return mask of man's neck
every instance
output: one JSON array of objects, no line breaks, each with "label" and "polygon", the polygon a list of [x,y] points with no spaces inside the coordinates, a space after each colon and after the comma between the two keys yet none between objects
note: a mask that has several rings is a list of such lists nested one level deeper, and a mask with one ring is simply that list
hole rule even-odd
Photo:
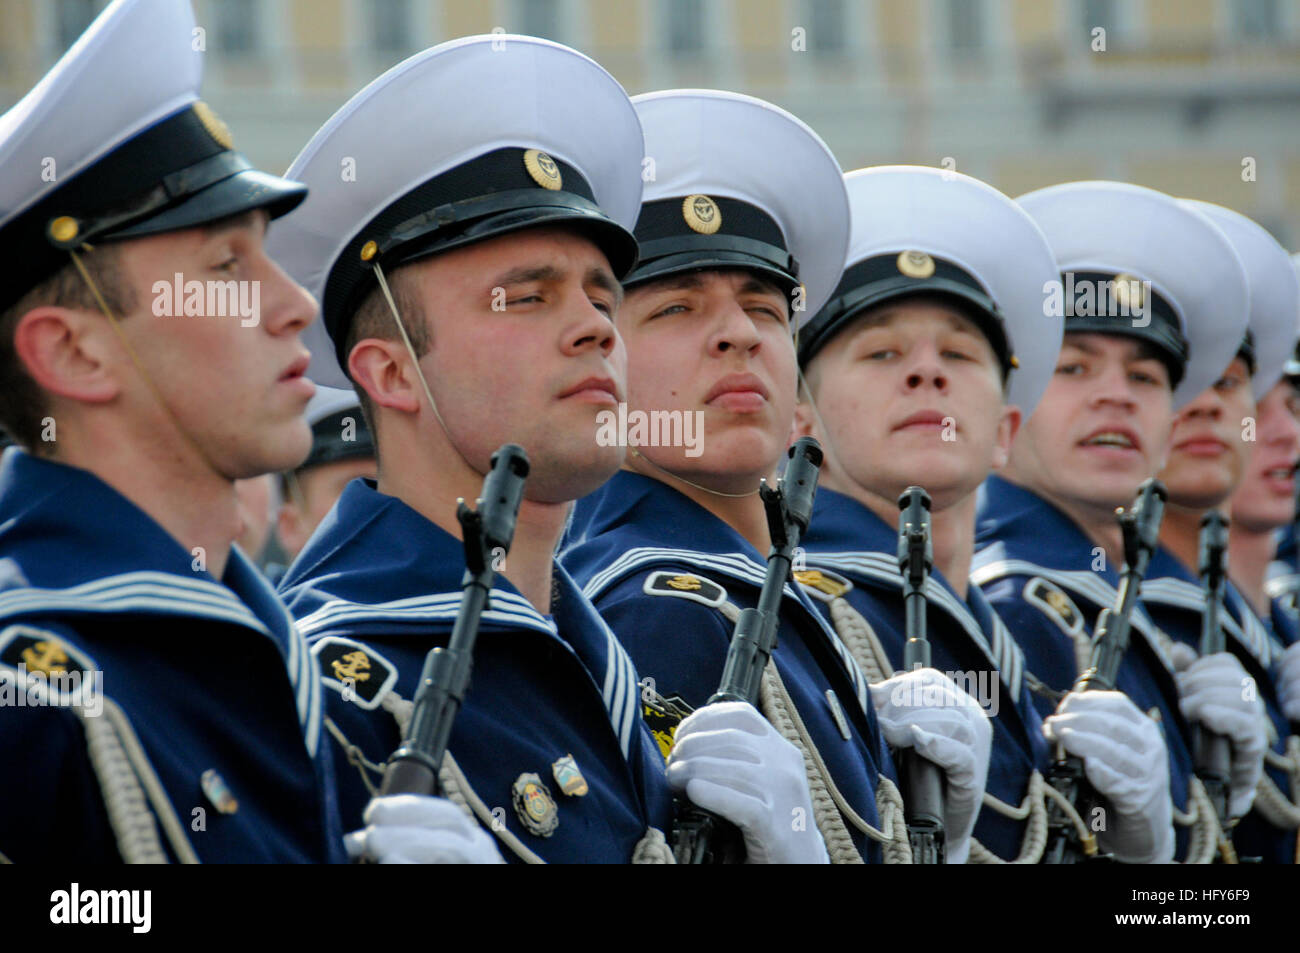
[{"label": "man's neck", "polygon": [[[425,462],[438,454],[429,454],[418,458],[406,453],[389,454],[386,449],[381,451],[382,464],[377,485],[380,492],[399,499],[437,526],[461,541],[464,535],[456,515],[459,500],[474,501],[481,495],[484,476],[476,472],[455,455],[455,466],[438,467],[436,472]],[[539,503],[526,500],[520,506],[513,539],[508,553],[497,568],[540,614],[551,614],[552,580],[555,551],[563,531],[570,503]],[[453,456],[452,450],[440,455],[444,461]]]},{"label": "man's neck", "polygon": [[1270,529],[1259,530],[1238,524],[1232,526],[1229,536],[1228,565],[1232,582],[1246,598],[1257,615],[1267,620],[1271,613],[1271,602],[1266,591],[1267,572],[1276,550],[1274,531]]},{"label": "man's neck", "polygon": [[[931,536],[934,566],[964,601],[968,591],[970,567],[973,557],[976,495],[971,493],[947,507],[931,512]],[[826,487],[851,497],[873,513],[891,527],[897,528],[899,513],[898,501],[888,499],[850,481],[832,475]]]},{"label": "man's neck", "polygon": [[91,472],[146,513],[192,557],[191,565],[219,580],[223,578],[233,542],[241,529],[234,482],[194,461],[195,453],[188,447],[178,450],[160,441],[120,439],[110,430],[89,427],[77,432],[65,427],[53,460]]},{"label": "man's neck", "polygon": [[1020,482],[1008,467],[1001,475],[1010,482],[1036,494],[1067,516],[1084,534],[1090,541],[1103,550],[1107,565],[1113,567],[1117,573],[1122,571],[1124,564],[1123,537],[1117,521],[1114,508],[1105,503],[1092,503],[1059,497],[1036,486]]},{"label": "man's neck", "polygon": [[1186,568],[1192,572],[1198,572],[1200,522],[1206,510],[1185,507],[1169,501],[1165,507],[1159,534],[1160,543],[1167,550]]},{"label": "man's neck", "polygon": [[[631,458],[625,468],[658,481],[680,492],[734,529],[765,557],[772,545],[764,505],[757,491],[763,476],[756,474],[752,477],[753,492],[741,496],[727,495],[702,488],[704,484],[697,480],[687,481],[635,458]],[[767,474],[767,479],[772,483],[772,477]]]}]

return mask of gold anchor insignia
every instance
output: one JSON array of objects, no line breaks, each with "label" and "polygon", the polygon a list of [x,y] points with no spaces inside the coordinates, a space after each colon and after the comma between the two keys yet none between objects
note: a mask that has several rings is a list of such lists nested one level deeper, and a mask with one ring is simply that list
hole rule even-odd
[{"label": "gold anchor insignia", "polygon": [[369,671],[361,671],[371,669],[371,664],[367,655],[362,650],[357,650],[331,662],[335,676],[341,681],[353,680],[357,682],[369,680],[370,676]]},{"label": "gold anchor insignia", "polygon": [[66,674],[66,666],[69,660],[67,654],[57,642],[51,641],[36,642],[33,646],[22,650],[21,656],[29,672],[41,672],[48,675],[57,673]]},{"label": "gold anchor insignia", "polygon": [[1046,595],[1046,600],[1050,606],[1062,615],[1072,615],[1071,606],[1069,600],[1063,593],[1053,590],[1049,590]]},{"label": "gold anchor insignia", "polygon": [[816,589],[834,597],[842,595],[851,588],[840,581],[827,577],[820,570],[796,570],[792,574],[798,582]]},{"label": "gold anchor insignia", "polygon": [[670,579],[665,583],[673,589],[694,591],[701,588],[700,580],[696,576],[682,574],[676,576]]}]

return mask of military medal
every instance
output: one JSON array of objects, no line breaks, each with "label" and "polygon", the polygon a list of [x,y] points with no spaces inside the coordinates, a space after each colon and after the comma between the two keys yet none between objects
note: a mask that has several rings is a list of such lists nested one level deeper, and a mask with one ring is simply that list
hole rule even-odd
[{"label": "military medal", "polygon": [[238,801],[233,795],[220,774],[214,769],[207,769],[201,776],[200,781],[202,790],[209,801],[220,814],[234,814],[238,808]]},{"label": "military medal", "polygon": [[580,797],[586,795],[589,789],[586,781],[579,769],[573,756],[569,753],[555,761],[552,765],[553,775],[563,794],[573,797]]},{"label": "military medal", "polygon": [[515,811],[521,822],[531,833],[543,837],[550,837],[558,827],[558,812],[556,804],[539,775],[532,772],[520,774],[512,786],[512,798]]}]

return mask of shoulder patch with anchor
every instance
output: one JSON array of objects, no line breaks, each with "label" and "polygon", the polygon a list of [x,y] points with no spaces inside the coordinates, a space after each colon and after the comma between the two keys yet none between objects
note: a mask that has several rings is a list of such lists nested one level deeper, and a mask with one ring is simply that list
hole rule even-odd
[{"label": "shoulder patch with anchor", "polygon": [[1039,609],[1050,618],[1066,633],[1072,635],[1082,632],[1084,627],[1084,617],[1069,596],[1058,586],[1044,578],[1035,576],[1028,581],[1023,591],[1024,598]]},{"label": "shoulder patch with anchor", "polygon": [[15,624],[0,631],[0,668],[8,668],[25,677],[23,686],[33,697],[57,705],[66,705],[74,702],[85,703],[85,699],[78,697],[83,689],[93,692],[96,688],[98,666],[87,655],[51,631],[24,624]]},{"label": "shoulder patch with anchor", "polygon": [[350,700],[363,709],[372,710],[379,706],[384,696],[396,682],[398,673],[396,667],[374,649],[349,639],[331,636],[320,639],[310,647],[320,669],[322,683],[340,692],[346,700]]},{"label": "shoulder patch with anchor", "polygon": [[690,600],[716,609],[726,601],[727,594],[724,588],[715,582],[693,574],[670,571],[656,571],[647,576],[642,590],[647,594],[658,596],[673,596]]},{"label": "shoulder patch with anchor", "polygon": [[792,574],[794,578],[811,597],[828,603],[850,591],[853,587],[852,582],[844,576],[826,569],[810,569],[808,570],[795,570]]}]

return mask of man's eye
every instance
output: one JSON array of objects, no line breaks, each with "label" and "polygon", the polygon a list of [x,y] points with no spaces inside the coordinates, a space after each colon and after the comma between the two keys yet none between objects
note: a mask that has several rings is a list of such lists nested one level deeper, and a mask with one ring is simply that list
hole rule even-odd
[{"label": "man's eye", "polygon": [[899,354],[895,349],[879,349],[867,352],[864,356],[865,360],[876,361],[884,361],[893,358]]},{"label": "man's eye", "polygon": [[679,304],[671,304],[655,312],[650,316],[653,318],[667,316],[686,311],[686,306]]},{"label": "man's eye", "polygon": [[230,271],[235,269],[238,265],[239,261],[237,257],[231,257],[215,266],[214,270],[219,271]]},{"label": "man's eye", "polygon": [[1243,383],[1242,379],[1234,375],[1226,375],[1215,382],[1214,387],[1218,391],[1227,393],[1235,390],[1240,387]]},{"label": "man's eye", "polygon": [[1155,375],[1144,371],[1135,370],[1130,373],[1130,378],[1136,382],[1146,384],[1155,384],[1159,382]]},{"label": "man's eye", "polygon": [[974,359],[968,354],[959,350],[949,349],[943,352],[943,357],[960,360],[969,361]]},{"label": "man's eye", "polygon": [[1067,363],[1058,365],[1056,369],[1057,374],[1068,376],[1077,376],[1083,373],[1084,369],[1083,365],[1079,363]]}]

